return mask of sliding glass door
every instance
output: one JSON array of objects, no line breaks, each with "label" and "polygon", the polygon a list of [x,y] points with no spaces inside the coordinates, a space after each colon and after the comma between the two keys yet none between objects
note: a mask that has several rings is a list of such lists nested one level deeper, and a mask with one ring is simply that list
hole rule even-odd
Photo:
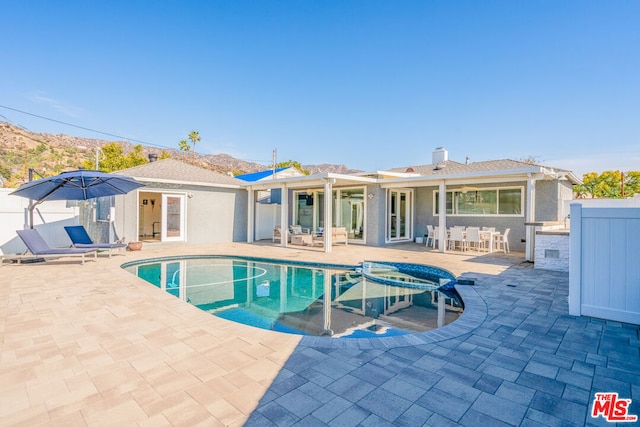
[{"label": "sliding glass door", "polygon": [[295,206],[294,223],[317,232],[320,228],[333,227],[346,227],[349,242],[364,242],[365,234],[365,188],[360,188],[342,188],[334,190],[332,196],[333,200],[332,207],[332,220],[330,226],[326,224],[324,208],[325,204],[325,192],[320,190],[310,190],[294,193]]}]

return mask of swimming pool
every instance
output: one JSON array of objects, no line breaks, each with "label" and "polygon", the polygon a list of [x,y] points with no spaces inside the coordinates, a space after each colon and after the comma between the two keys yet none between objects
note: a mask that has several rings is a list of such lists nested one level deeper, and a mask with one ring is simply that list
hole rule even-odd
[{"label": "swimming pool", "polygon": [[285,262],[280,260],[232,256],[199,256],[159,258],[123,264],[124,269],[190,304],[221,318],[260,328],[295,334],[339,338],[365,338],[403,335],[431,330],[453,322],[461,315],[463,306],[455,290],[438,291],[442,285],[455,280],[449,272],[435,267],[400,263],[368,262],[355,266]]}]

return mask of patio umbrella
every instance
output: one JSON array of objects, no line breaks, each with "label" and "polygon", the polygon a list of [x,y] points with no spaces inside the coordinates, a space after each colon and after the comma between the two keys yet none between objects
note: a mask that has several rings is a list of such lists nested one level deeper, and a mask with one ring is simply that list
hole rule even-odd
[{"label": "patio umbrella", "polygon": [[30,227],[33,228],[33,209],[39,204],[48,200],[84,200],[101,197],[125,194],[145,185],[130,177],[91,170],[76,170],[45,178],[24,183],[17,189],[9,194],[31,199],[32,201],[29,206],[30,216]]}]

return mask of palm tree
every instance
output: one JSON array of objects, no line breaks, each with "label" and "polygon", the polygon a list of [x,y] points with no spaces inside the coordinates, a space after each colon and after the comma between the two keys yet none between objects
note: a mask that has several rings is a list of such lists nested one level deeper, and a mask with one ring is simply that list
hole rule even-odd
[{"label": "palm tree", "polygon": [[195,153],[195,149],[196,143],[200,141],[202,139],[201,138],[198,131],[193,131],[188,134],[188,137],[192,144],[193,150]]},{"label": "palm tree", "polygon": [[186,140],[181,140],[179,143],[179,149],[183,151],[190,151],[191,147],[189,145]]}]

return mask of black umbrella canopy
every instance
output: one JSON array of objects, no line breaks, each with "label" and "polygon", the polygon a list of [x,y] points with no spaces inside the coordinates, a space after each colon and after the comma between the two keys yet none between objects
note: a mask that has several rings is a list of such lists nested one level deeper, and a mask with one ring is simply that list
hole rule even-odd
[{"label": "black umbrella canopy", "polygon": [[133,178],[121,175],[111,174],[93,170],[76,170],[22,184],[19,188],[10,194],[31,199],[39,203],[48,200],[85,200],[93,198],[125,194],[144,185]]}]

